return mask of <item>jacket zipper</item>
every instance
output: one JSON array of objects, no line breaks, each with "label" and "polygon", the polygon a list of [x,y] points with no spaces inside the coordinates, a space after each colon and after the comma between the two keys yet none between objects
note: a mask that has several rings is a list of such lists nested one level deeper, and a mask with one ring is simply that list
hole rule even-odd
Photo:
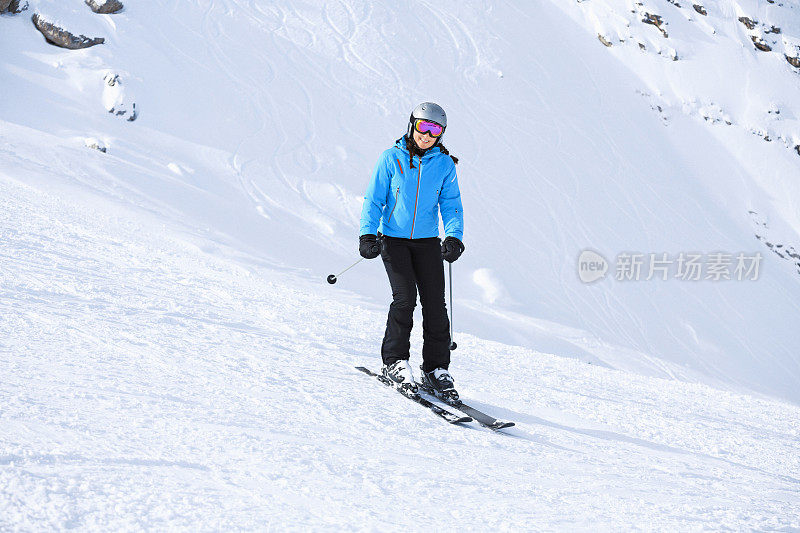
[{"label": "jacket zipper", "polygon": [[400,187],[398,186],[396,190],[396,198],[395,205],[394,205],[389,217],[386,222],[388,224],[391,219],[391,218],[399,200],[399,191]]},{"label": "jacket zipper", "polygon": [[411,233],[409,238],[413,238],[413,234],[415,223],[415,219],[417,208],[418,199],[420,182],[421,176],[421,171],[422,167],[421,158],[418,157],[418,162],[419,168],[417,186],[415,201],[414,213],[412,219],[412,224]]}]

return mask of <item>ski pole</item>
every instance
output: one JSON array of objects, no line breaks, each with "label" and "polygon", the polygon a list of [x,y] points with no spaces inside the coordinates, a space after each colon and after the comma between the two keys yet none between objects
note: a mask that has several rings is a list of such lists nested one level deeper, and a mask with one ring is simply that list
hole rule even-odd
[{"label": "ski pole", "polygon": [[331,274],[327,277],[327,282],[330,284],[335,284],[337,280],[338,275],[339,276],[362,261],[364,259],[363,257],[348,267],[338,274],[337,275]]},{"label": "ski pole", "polygon": [[449,282],[450,304],[450,336],[451,342],[449,348],[451,351],[457,349],[457,344],[453,340],[453,319],[452,290],[452,263],[448,263],[449,267]]}]

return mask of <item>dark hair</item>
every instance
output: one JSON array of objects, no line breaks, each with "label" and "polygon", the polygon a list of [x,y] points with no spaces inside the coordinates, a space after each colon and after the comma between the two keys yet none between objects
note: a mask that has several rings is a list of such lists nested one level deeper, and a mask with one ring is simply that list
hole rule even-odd
[{"label": "dark hair", "polygon": [[[409,134],[405,136],[406,138],[406,146],[409,152],[410,156],[410,168],[415,168],[413,164],[413,159],[414,155],[418,155],[420,158],[425,153],[419,149],[411,136],[413,134]],[[458,164],[459,159],[455,156],[451,155],[444,145],[440,142],[435,146],[438,146],[443,154],[450,156],[454,163],[454,164]]]}]

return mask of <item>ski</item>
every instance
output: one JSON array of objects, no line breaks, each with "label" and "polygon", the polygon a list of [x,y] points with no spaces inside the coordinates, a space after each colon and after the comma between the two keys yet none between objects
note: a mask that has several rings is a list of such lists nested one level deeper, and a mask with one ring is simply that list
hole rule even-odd
[{"label": "ski", "polygon": [[430,389],[420,386],[420,390],[443,403],[468,415],[482,426],[486,427],[494,431],[514,426],[515,422],[503,421],[499,420],[485,413],[466,404],[460,400],[453,401],[449,399],[443,398],[438,396]]},{"label": "ski", "polygon": [[419,395],[409,395],[395,388],[390,381],[383,376],[379,375],[364,367],[358,366],[356,369],[368,375],[376,378],[382,383],[392,388],[405,397],[429,409],[435,414],[448,422],[452,424],[467,423],[472,421],[472,418],[468,416],[461,416],[437,405]]}]

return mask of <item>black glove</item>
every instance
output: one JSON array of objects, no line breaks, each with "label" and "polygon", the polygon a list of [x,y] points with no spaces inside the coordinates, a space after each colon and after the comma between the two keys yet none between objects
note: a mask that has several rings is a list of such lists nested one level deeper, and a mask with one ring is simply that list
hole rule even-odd
[{"label": "black glove", "polygon": [[366,259],[372,259],[380,255],[381,247],[376,235],[372,234],[364,234],[359,237],[359,252],[362,257]]},{"label": "black glove", "polygon": [[442,258],[450,263],[451,263],[457,260],[463,252],[465,248],[462,242],[457,238],[451,236],[447,236],[441,245]]}]

